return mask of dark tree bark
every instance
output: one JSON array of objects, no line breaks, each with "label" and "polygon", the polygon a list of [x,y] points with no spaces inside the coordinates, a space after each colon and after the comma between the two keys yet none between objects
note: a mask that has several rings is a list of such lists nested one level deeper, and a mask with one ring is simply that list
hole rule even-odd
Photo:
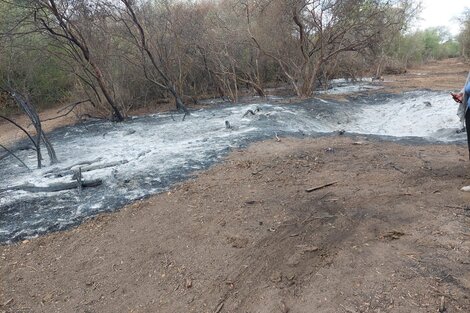
[{"label": "dark tree bark", "polygon": [[93,180],[88,181],[82,180],[79,182],[75,181],[66,183],[58,183],[52,184],[48,186],[36,186],[28,184],[10,187],[4,189],[0,189],[0,193],[8,191],[21,190],[34,193],[43,192],[55,192],[74,189],[79,188],[84,188],[95,187],[99,186],[104,182],[100,179]]},{"label": "dark tree bark", "polygon": [[128,0],[121,0],[125,7],[127,15],[130,17],[132,23],[137,30],[138,35],[134,34],[131,28],[126,24],[127,29],[135,39],[136,43],[143,52],[144,57],[146,54],[151,63],[153,68],[158,74],[161,80],[161,82],[151,79],[148,75],[145,63],[145,60],[142,60],[142,65],[144,68],[144,74],[149,81],[162,88],[170,92],[174,98],[177,110],[184,113],[185,116],[190,114],[183,102],[180,95],[176,89],[174,84],[166,73],[162,69],[157,62],[155,57],[149,46],[145,31],[140,21],[135,12],[132,1]]},{"label": "dark tree bark", "polygon": [[[39,4],[35,12],[35,19],[40,22],[43,28],[51,35],[57,38],[64,40],[79,51],[79,55],[73,56],[80,65],[85,68],[90,66],[94,78],[98,84],[100,90],[111,108],[113,116],[113,120],[118,121],[123,121],[124,117],[115,101],[111,95],[111,92],[103,76],[102,71],[92,56],[89,46],[85,37],[71,19],[67,17],[65,12],[61,12],[58,8],[55,0],[43,0],[35,2]],[[56,29],[52,26],[50,21],[39,13],[45,11],[45,15],[50,15],[54,17],[58,25],[58,29]]]},{"label": "dark tree bark", "polygon": [[34,140],[32,136],[23,128],[16,123],[9,119],[5,117],[1,116],[0,117],[12,123],[23,131],[34,144],[37,156],[37,160],[38,168],[42,168],[41,140],[43,142],[47,150],[50,159],[50,163],[54,164],[59,162],[54,149],[43,130],[40,118],[36,110],[26,98],[22,95],[13,89],[7,86],[6,90],[10,96],[25,113],[28,116],[36,130],[36,139]]},{"label": "dark tree bark", "polygon": [[[15,154],[9,149],[1,144],[0,143],[0,148],[3,148],[7,153],[7,155],[11,155],[20,162],[23,166],[29,170],[30,170],[28,166]],[[0,160],[3,159],[3,156],[0,156]]]}]

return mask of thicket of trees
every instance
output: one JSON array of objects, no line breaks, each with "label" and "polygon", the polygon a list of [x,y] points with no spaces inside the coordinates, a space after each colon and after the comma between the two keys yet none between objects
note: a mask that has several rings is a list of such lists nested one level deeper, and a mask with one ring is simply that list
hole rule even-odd
[{"label": "thicket of trees", "polygon": [[[380,76],[385,71],[393,71],[425,60],[470,54],[470,13],[466,12],[462,17],[462,32],[457,41],[442,29],[431,29],[414,33],[407,33],[409,24],[419,8],[413,0],[223,0],[217,1],[145,0],[0,0],[0,86],[17,89],[28,95],[32,102],[43,107],[63,103],[79,103],[88,114],[122,120],[131,108],[170,99],[178,110],[188,113],[184,104],[204,96],[224,96],[236,101],[240,95],[249,90],[263,97],[267,87],[279,84],[289,85],[298,97],[309,97],[333,77],[349,77],[353,79],[366,74]],[[0,99],[0,110],[6,111],[7,101]]]},{"label": "thicket of trees", "polygon": [[470,9],[466,9],[464,13],[462,15],[459,20],[461,27],[461,31],[458,37],[458,40],[460,44],[461,54],[463,56],[467,58],[470,58]]}]

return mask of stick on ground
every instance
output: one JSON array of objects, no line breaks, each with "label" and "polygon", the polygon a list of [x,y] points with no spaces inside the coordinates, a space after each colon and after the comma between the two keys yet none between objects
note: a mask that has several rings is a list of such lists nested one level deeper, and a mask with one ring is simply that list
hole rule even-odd
[{"label": "stick on ground", "polygon": [[307,192],[311,192],[322,189],[329,186],[335,185],[337,182],[336,180],[335,182],[331,182],[326,184],[314,187],[306,189],[305,191]]}]

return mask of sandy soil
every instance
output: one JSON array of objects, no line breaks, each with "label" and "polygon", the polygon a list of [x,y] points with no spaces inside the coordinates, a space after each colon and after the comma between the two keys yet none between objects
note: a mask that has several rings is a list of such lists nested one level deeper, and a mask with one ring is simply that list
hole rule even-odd
[{"label": "sandy soil", "polygon": [[407,70],[407,73],[400,75],[388,75],[384,76],[384,84],[387,89],[396,92],[400,92],[406,90],[425,89],[451,91],[460,91],[464,83],[470,69],[470,65],[468,63],[458,59],[448,59],[446,60],[430,62],[421,66],[417,66]]},{"label": "sandy soil", "polygon": [[[316,139],[295,139],[285,138],[253,144],[247,149],[235,151],[221,163],[164,193],[133,204],[116,213],[102,215],[72,230],[48,235],[18,244],[0,247],[0,312],[321,312],[470,312],[470,193],[461,192],[459,187],[470,184],[470,168],[466,146],[432,145],[415,146],[379,141],[364,136],[356,137],[333,136]],[[422,68],[419,73],[429,69],[428,81],[405,76],[390,89],[434,87],[443,90],[458,89],[464,78],[463,70],[450,81],[437,79],[433,73],[447,70],[448,64],[442,62],[438,69]]]},{"label": "sandy soil", "polygon": [[[48,132],[52,130],[62,126],[71,125],[77,122],[73,115],[63,116],[65,117],[55,118],[61,115],[57,113],[61,108],[52,108],[43,111],[39,114],[42,121],[42,126],[44,131]],[[8,145],[22,139],[27,138],[22,131],[12,124],[8,122],[3,119],[0,119],[0,144]],[[26,116],[25,114],[20,114],[10,118],[23,127],[28,131],[32,131],[34,134],[34,127]]]}]

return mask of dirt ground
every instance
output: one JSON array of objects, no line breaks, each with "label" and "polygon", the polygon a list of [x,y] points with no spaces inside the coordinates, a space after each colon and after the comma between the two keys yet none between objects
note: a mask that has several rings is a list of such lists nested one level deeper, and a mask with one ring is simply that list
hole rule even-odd
[{"label": "dirt ground", "polygon": [[[73,115],[56,118],[57,116],[62,115],[57,113],[61,108],[51,108],[39,113],[40,117],[44,122],[42,122],[42,126],[45,132],[48,132],[56,128],[61,127],[67,125],[73,125],[76,121]],[[0,144],[8,145],[22,139],[26,137],[23,132],[16,127],[12,124],[0,118]],[[28,131],[34,130],[34,127],[28,119],[24,114],[9,117]],[[45,121],[49,119],[52,120]]]},{"label": "dirt ground", "polygon": [[428,63],[421,66],[417,66],[407,70],[407,73],[400,75],[384,75],[384,84],[387,89],[396,92],[400,92],[406,90],[426,89],[435,90],[456,91],[460,91],[470,70],[470,66],[468,63],[458,59],[446,59],[448,60],[436,61]]},{"label": "dirt ground", "polygon": [[[470,312],[470,193],[460,192],[460,187],[470,184],[470,166],[466,147],[454,145],[410,145],[379,141],[366,136],[338,136],[311,139],[284,138],[253,144],[248,148],[232,152],[223,162],[162,194],[135,203],[113,214],[104,214],[76,228],[16,244],[0,247],[0,312],[216,312],[284,313],[291,312]],[[457,90],[465,78],[463,63],[452,60],[413,70],[389,85],[390,90],[421,88]],[[444,80],[433,76],[440,69],[445,77],[449,64],[460,71]]]}]

